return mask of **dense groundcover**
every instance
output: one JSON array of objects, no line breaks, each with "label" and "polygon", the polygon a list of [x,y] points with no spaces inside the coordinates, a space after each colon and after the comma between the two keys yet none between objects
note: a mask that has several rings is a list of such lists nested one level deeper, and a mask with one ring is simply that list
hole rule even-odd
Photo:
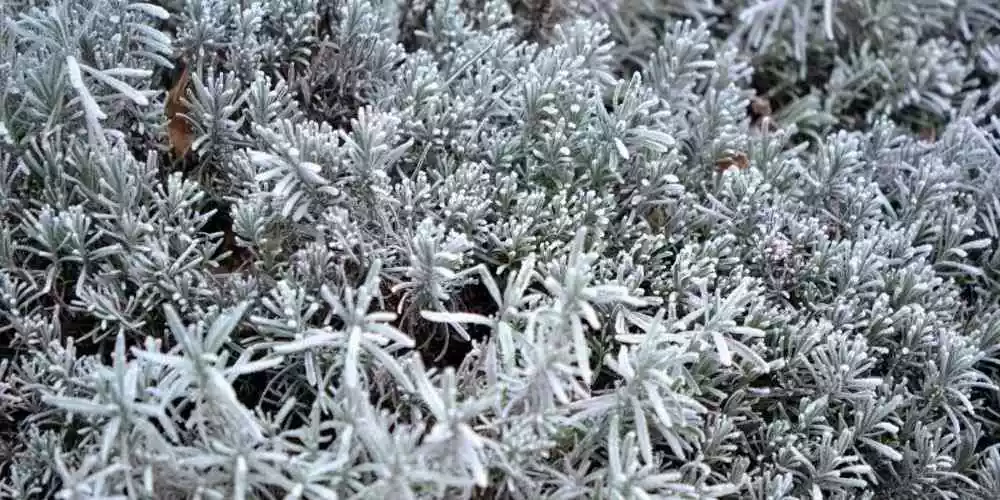
[{"label": "dense groundcover", "polygon": [[154,4],[112,0],[5,0],[0,15],[0,497],[88,499],[579,499],[1000,499],[1000,147],[1000,1],[948,0],[170,0]]}]

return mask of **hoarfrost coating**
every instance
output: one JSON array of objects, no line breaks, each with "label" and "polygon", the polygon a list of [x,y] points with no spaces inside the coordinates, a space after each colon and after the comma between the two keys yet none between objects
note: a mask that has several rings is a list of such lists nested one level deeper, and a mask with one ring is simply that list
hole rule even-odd
[{"label": "hoarfrost coating", "polygon": [[0,498],[543,498],[831,498],[1000,498],[997,389],[1000,336],[1000,158],[996,152],[1000,7],[996,1],[518,0],[270,0],[232,1],[8,0],[0,8],[0,393]]}]

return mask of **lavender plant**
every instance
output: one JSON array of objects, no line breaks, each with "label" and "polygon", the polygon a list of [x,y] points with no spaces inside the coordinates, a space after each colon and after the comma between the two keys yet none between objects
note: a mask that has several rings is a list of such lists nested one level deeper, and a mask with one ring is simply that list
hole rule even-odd
[{"label": "lavender plant", "polygon": [[1000,490],[1000,158],[995,139],[997,7],[990,2],[740,1],[249,1],[13,0],[0,9],[0,498],[552,498],[995,498]]}]

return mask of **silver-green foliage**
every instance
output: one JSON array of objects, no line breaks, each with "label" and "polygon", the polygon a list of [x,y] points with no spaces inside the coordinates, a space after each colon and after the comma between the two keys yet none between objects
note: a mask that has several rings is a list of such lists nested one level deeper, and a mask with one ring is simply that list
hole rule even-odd
[{"label": "silver-green foliage", "polygon": [[997,102],[998,88],[996,59],[1000,30],[1000,2],[985,0],[619,0],[611,16],[615,34],[636,52],[636,45],[647,51],[659,41],[654,34],[677,19],[695,19],[708,25],[713,32],[754,57],[758,78],[756,89],[782,102],[784,108],[775,119],[827,131],[832,123],[865,128],[887,113],[905,125],[925,129],[940,128],[944,122],[969,116],[982,125],[987,122]]},{"label": "silver-green foliage", "polygon": [[[109,0],[10,1],[0,8],[0,349],[0,448],[0,496],[51,498],[995,498],[1000,492],[996,367],[1000,357],[1000,160],[993,141],[991,108],[960,92],[972,62],[972,42],[933,31],[958,26],[976,34],[994,21],[989,3],[929,2],[919,14],[899,2],[760,2],[741,9],[731,39],[809,66],[809,47],[834,41],[851,46],[851,57],[836,63],[822,103],[834,117],[861,95],[877,104],[865,130],[820,132],[800,145],[794,120],[763,130],[746,117],[753,66],[742,49],[709,28],[721,8],[745,2],[627,2],[586,7],[595,18],[566,17],[540,42],[524,39],[505,0],[412,2],[174,1],[158,6]],[[172,65],[174,52],[183,53],[193,74],[186,98],[196,168],[181,172],[167,160],[163,93],[148,77]],[[882,114],[911,105],[940,116],[948,125],[933,142],[917,138]],[[899,36],[918,16],[928,16],[929,33]],[[219,209],[232,217],[231,237],[211,225]],[[883,23],[859,36],[865,14]],[[671,15],[693,18],[649,28]]]}]

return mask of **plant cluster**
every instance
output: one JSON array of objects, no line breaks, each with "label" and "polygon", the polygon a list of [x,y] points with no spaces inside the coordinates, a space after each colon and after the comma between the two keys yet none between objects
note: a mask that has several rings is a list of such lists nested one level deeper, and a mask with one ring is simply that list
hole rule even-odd
[{"label": "plant cluster", "polygon": [[958,0],[520,0],[7,0],[0,13],[0,497],[81,499],[266,498],[723,499],[1000,499],[1000,153],[995,105],[1000,96],[1000,4]]}]

